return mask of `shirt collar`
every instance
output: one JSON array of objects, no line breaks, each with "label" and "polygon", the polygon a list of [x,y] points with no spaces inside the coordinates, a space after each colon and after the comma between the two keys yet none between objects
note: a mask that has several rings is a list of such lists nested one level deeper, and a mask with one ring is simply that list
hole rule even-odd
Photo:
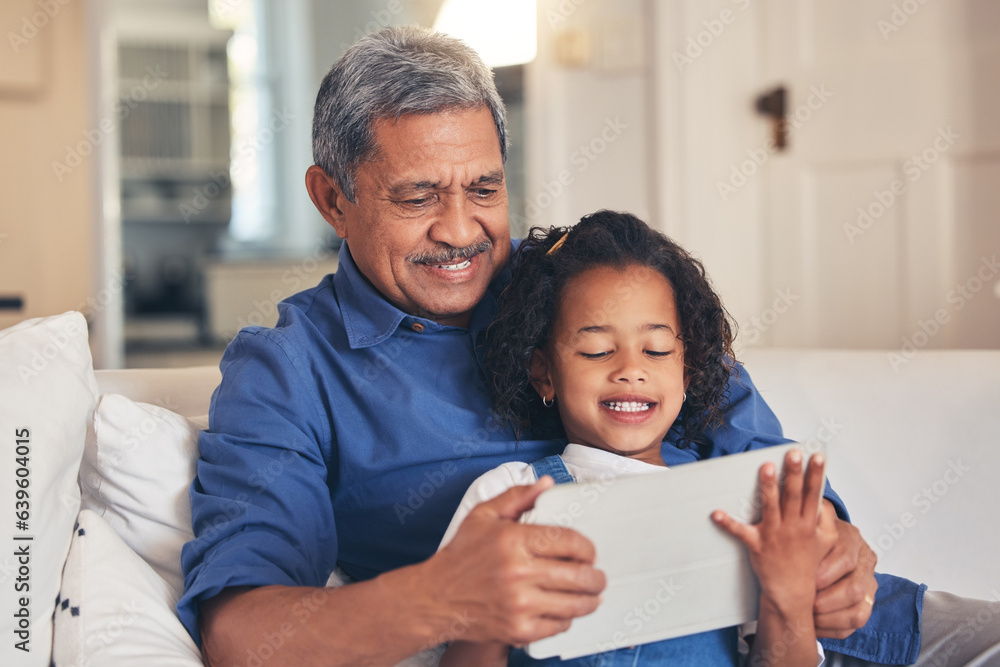
[{"label": "shirt collar", "polygon": [[617,476],[622,475],[651,473],[664,471],[669,468],[654,465],[643,461],[626,457],[600,449],[570,442],[564,449],[562,456],[565,462],[578,467],[600,471]]},{"label": "shirt collar", "polygon": [[[351,349],[365,348],[377,345],[391,336],[401,324],[425,333],[432,333],[446,330],[466,331],[462,328],[444,325],[431,320],[407,314],[388,301],[363,275],[351,256],[347,242],[343,242],[338,257],[338,269],[334,277],[334,283]],[[510,282],[510,270],[508,265],[490,284],[484,297],[471,314],[469,330],[477,336],[488,327],[494,316],[496,303],[501,291]]]}]

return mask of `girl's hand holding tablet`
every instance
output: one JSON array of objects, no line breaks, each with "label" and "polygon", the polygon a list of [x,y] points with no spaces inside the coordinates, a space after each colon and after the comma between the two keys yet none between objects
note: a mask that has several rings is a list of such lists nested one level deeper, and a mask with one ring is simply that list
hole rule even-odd
[{"label": "girl's hand holding tablet", "polygon": [[780,481],[772,464],[764,464],[758,473],[761,498],[761,520],[755,524],[743,524],[720,510],[712,514],[713,520],[744,544],[748,550],[752,566],[761,585],[760,614],[755,645],[770,647],[762,652],[767,654],[768,664],[813,664],[816,656],[816,639],[812,615],[816,589],[816,574],[819,562],[828,547],[828,531],[821,530],[819,508],[824,486],[824,460],[821,454],[814,455],[804,471],[802,453],[793,449],[785,458]]}]

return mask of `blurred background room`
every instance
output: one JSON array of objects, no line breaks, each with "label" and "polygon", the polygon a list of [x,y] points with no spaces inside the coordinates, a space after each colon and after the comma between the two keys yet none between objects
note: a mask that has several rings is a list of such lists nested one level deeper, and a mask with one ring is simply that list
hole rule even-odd
[{"label": "blurred background room", "polygon": [[0,329],[27,318],[80,309],[88,316],[96,368],[213,364],[241,326],[274,323],[277,302],[336,269],[337,238],[311,205],[302,180],[311,160],[312,106],[321,78],[349,44],[386,25],[421,24],[464,38],[492,65],[508,110],[511,140],[507,171],[512,233],[520,236],[532,225],[567,224],[600,207],[633,211],[701,257],[740,327],[739,347],[877,348],[904,359],[928,348],[1000,348],[1000,0],[357,0],[4,0],[0,5],[0,202]]}]

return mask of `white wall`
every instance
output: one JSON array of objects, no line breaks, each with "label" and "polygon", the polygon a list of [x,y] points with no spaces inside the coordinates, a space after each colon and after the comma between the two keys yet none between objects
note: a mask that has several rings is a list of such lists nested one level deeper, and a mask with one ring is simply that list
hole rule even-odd
[{"label": "white wall", "polygon": [[758,46],[760,28],[756,11],[742,11],[734,0],[689,1],[650,2],[655,59],[650,80],[656,101],[658,184],[654,192],[662,212],[660,228],[702,259],[727,308],[741,326],[760,312],[764,301],[763,272],[765,230],[762,221],[762,182],[750,178],[735,196],[722,201],[715,183],[727,177],[733,166],[747,159],[747,152],[763,145],[769,136],[770,125],[756,116],[751,106],[762,74]]},{"label": "white wall", "polygon": [[[877,19],[889,19],[898,2],[858,0],[835,6],[812,0],[793,3],[799,18],[775,21],[788,12],[783,0],[539,0],[539,57],[529,68],[527,96],[529,157],[527,187],[537,223],[566,225],[598,207],[634,211],[700,257],[743,332],[742,345],[906,347],[921,319],[931,318],[955,284],[971,281],[984,260],[1000,252],[1000,226],[996,219],[996,124],[988,122],[1000,101],[999,5],[968,0],[920,9],[890,41],[880,34]],[[896,234],[889,247],[862,255],[833,244],[844,241],[837,210],[854,211],[847,197],[838,194],[831,204],[808,194],[814,167],[837,170],[837,146],[852,147],[854,165],[881,158],[879,136],[905,134],[906,151],[923,149],[929,140],[920,121],[929,109],[941,110],[939,123],[962,124],[964,142],[893,213],[908,216],[905,233]],[[774,55],[783,49],[810,67],[808,54],[823,47],[846,58],[828,63],[823,76],[842,75],[839,98],[794,135],[789,153],[771,153],[732,196],[721,197],[717,184],[729,181],[734,169],[759,155],[771,136],[771,122],[754,111],[756,95],[789,78]],[[925,342],[927,347],[1000,347],[1000,282],[995,274],[965,309],[953,308],[949,326]],[[596,138],[607,119],[619,118],[629,127],[593,161],[577,161],[580,146]],[[573,67],[557,57],[559,43],[570,38],[588,45],[583,63]],[[915,84],[910,99],[895,98],[885,76],[896,70]],[[790,111],[805,102],[811,88],[791,80]],[[775,323],[773,309],[786,310],[781,288],[802,299]],[[952,41],[920,40],[922,34],[936,30]],[[868,89],[886,98],[870,109]],[[819,144],[832,147],[821,159],[812,157]],[[861,276],[852,274],[852,261],[867,271]],[[835,116],[850,123],[831,124]],[[934,182],[934,198],[925,196]]]},{"label": "white wall", "polygon": [[[102,309],[87,301],[106,287],[95,280],[98,223],[97,158],[108,135],[94,111],[93,92],[96,88],[90,59],[95,47],[88,19],[88,4],[83,2],[55,3],[50,15],[32,0],[6,0],[0,6],[0,34],[4,35],[2,67],[0,73],[0,200],[4,204],[0,220],[0,294],[25,298],[22,312],[0,312],[0,329],[26,318],[48,315],[73,309],[86,311],[95,318]],[[25,40],[16,44],[8,37],[12,33]]]},{"label": "white wall", "polygon": [[[671,236],[703,260],[733,315],[740,321],[759,311],[761,288],[761,238],[758,184],[746,189],[739,201],[722,204],[715,191],[713,165],[744,158],[734,147],[752,145],[767,128],[745,108],[760,65],[754,51],[757,29],[753,16],[727,27],[725,47],[707,50],[690,65],[678,69],[672,54],[685,46],[686,37],[704,29],[702,20],[734,5],[730,0],[695,3],[594,0],[539,0],[539,56],[529,67],[528,106],[528,199],[536,205],[533,223],[566,225],[599,208],[630,211]],[[559,41],[574,37],[589,44],[587,61],[575,67],[561,63],[557,56]],[[602,132],[617,124],[623,129],[604,147]],[[560,173],[570,182],[557,195]],[[591,145],[605,152],[587,154],[581,147]]]},{"label": "white wall", "polygon": [[[526,71],[526,221],[538,225],[566,225],[599,208],[626,210],[650,220],[655,202],[650,195],[653,181],[648,109],[649,45],[643,40],[645,12],[642,0],[601,1],[540,0],[538,4],[538,56]],[[571,40],[580,45],[583,59],[579,64],[561,64],[558,53],[560,40]]]}]

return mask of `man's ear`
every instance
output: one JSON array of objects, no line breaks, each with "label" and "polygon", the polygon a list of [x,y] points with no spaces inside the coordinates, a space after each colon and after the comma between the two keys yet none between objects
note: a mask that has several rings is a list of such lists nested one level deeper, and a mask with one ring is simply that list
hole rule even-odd
[{"label": "man's ear", "polygon": [[330,176],[319,165],[312,165],[307,170],[305,177],[306,188],[313,203],[324,219],[330,224],[341,239],[347,239],[347,228],[344,208],[349,202],[335,179]]},{"label": "man's ear", "polygon": [[531,384],[538,394],[544,399],[553,399],[555,394],[554,385],[551,378],[550,367],[547,355],[542,350],[536,349],[532,353],[530,366]]}]

